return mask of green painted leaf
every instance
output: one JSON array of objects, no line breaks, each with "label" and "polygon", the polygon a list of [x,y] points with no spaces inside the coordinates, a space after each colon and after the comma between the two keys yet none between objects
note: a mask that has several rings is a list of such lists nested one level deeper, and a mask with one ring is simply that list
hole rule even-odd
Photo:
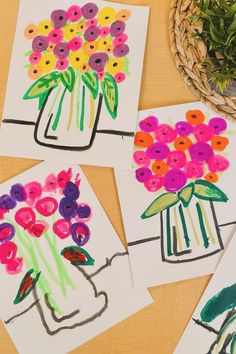
[{"label": "green painted leaf", "polygon": [[48,91],[44,91],[46,92],[42,93],[42,95],[40,95],[38,103],[38,110],[41,110],[44,104],[46,98],[48,94]]},{"label": "green painted leaf", "polygon": [[75,72],[73,68],[71,67],[68,68],[68,69],[62,72],[61,73],[61,80],[64,86],[71,92],[72,92],[74,87],[75,81]]},{"label": "green painted leaf", "polygon": [[209,201],[226,202],[227,202],[228,198],[224,192],[216,186],[213,184],[204,180],[197,180],[195,183],[194,189],[193,193],[197,198]]},{"label": "green painted leaf", "polygon": [[200,314],[201,318],[204,322],[210,322],[220,315],[226,311],[235,307],[236,305],[236,284],[232,284],[234,285],[227,287],[223,289],[209,300],[203,308]]},{"label": "green painted leaf", "polygon": [[78,246],[68,246],[70,247],[66,247],[62,250],[61,255],[66,259],[71,262],[71,264],[75,266],[79,266],[94,265],[95,261],[89,254],[89,253],[82,248]]},{"label": "green painted leaf", "polygon": [[40,78],[30,86],[30,87],[26,92],[23,97],[24,100],[37,98],[40,97],[49,91],[49,90],[58,86],[61,80],[61,74],[55,71]]},{"label": "green painted leaf", "polygon": [[191,183],[186,186],[179,192],[178,191],[178,196],[182,203],[184,207],[188,207],[189,204],[192,198],[193,194],[194,187],[194,183]]},{"label": "green painted leaf", "polygon": [[98,78],[96,73],[92,71],[85,72],[87,73],[82,74],[82,79],[84,83],[91,92],[94,99],[96,99],[98,94],[99,88],[98,82]]},{"label": "green painted leaf", "polygon": [[105,73],[104,77],[101,83],[102,90],[106,106],[112,118],[114,119],[117,117],[118,99],[118,90],[117,85],[113,77],[110,73]]},{"label": "green painted leaf", "polygon": [[41,274],[41,272],[37,272],[33,270],[35,269],[30,269],[25,275],[21,282],[18,292],[14,301],[14,304],[17,304],[21,302],[29,295],[36,285],[36,284],[38,281]]},{"label": "green painted leaf", "polygon": [[165,193],[157,197],[149,206],[141,216],[142,219],[145,219],[153,216],[156,215],[162,211],[163,211],[168,208],[173,206],[177,203],[179,202],[179,198],[177,194],[172,192],[168,192],[170,193]]}]

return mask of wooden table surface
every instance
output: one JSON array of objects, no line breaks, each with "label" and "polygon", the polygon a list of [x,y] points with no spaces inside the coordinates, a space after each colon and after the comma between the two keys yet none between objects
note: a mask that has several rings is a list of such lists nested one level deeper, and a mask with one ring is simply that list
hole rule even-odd
[{"label": "wooden table surface", "polygon": [[[74,354],[145,354],[172,354],[181,335],[211,276],[207,276],[151,288],[150,292],[154,300],[153,304],[113,327],[72,352]],[[168,19],[170,0],[117,0],[113,2],[136,5],[150,6],[150,17],[139,105],[139,109],[146,109],[171,104],[185,103],[196,100],[181,78],[174,64],[170,51],[168,32]],[[109,168],[91,167],[85,166],[83,169],[119,236],[125,243],[125,237],[114,177],[113,170]],[[0,43],[1,47],[0,64],[0,117],[2,113],[10,56],[14,35],[18,4],[18,0],[0,0]],[[12,177],[37,164],[35,160],[0,157],[0,183]],[[17,352],[4,327],[0,321],[0,354],[12,354]]]}]

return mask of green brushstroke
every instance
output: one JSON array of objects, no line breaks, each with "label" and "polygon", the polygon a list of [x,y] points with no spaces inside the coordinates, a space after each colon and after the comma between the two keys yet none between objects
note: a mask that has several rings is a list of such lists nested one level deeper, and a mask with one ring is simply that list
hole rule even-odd
[{"label": "green brushstroke", "polygon": [[76,125],[79,130],[80,124],[80,99],[81,83],[81,75],[79,75],[78,78],[78,86],[77,95],[76,102],[77,100],[76,107]]},{"label": "green brushstroke", "polygon": [[62,106],[66,91],[67,91],[67,88],[65,88],[59,102],[59,104],[56,116],[52,126],[52,130],[55,131],[57,129],[59,122],[61,114]]},{"label": "green brushstroke", "polygon": [[74,107],[74,98],[75,92],[76,91],[72,90],[71,95],[70,104],[70,108],[68,121],[67,130],[69,131],[71,129],[73,117]]},{"label": "green brushstroke", "polygon": [[194,223],[193,218],[190,211],[188,207],[186,209],[191,225],[195,238],[196,243],[199,247],[200,243],[197,231],[196,230]]},{"label": "green brushstroke", "polygon": [[209,238],[212,244],[215,245],[216,242],[215,237],[212,231],[208,220],[208,216],[205,209],[204,204],[200,201],[199,201],[204,219],[207,231],[209,235]]},{"label": "green brushstroke", "polygon": [[50,109],[48,115],[48,117],[50,117],[54,107],[57,99],[61,90],[61,88],[63,87],[59,86],[56,93],[54,98]]},{"label": "green brushstroke", "polygon": [[209,242],[205,227],[202,213],[201,207],[198,201],[196,204],[197,213],[198,215],[199,223],[200,227],[203,240],[204,247],[207,248],[209,247]]},{"label": "green brushstroke", "polygon": [[178,244],[178,248],[180,252],[181,250],[182,252],[183,248],[180,232],[179,229],[179,225],[177,215],[176,207],[174,207],[174,215],[175,223],[177,238]]},{"label": "green brushstroke", "polygon": [[170,209],[169,207],[166,211],[166,222],[167,238],[167,255],[169,256],[173,255],[172,251],[171,242],[171,236],[170,219]]},{"label": "green brushstroke", "polygon": [[179,208],[179,212],[182,224],[184,235],[185,243],[187,248],[191,247],[190,246],[190,239],[189,239],[187,227],[184,214],[182,205],[180,203]]},{"label": "green brushstroke", "polygon": [[82,91],[82,98],[81,107],[80,122],[80,131],[83,131],[84,129],[84,124],[85,108],[85,87],[83,84]]}]

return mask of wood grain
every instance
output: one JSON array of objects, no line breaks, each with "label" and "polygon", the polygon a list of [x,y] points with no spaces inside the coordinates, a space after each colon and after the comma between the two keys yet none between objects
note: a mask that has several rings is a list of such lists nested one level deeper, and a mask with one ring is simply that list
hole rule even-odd
[{"label": "wood grain", "polygon": [[[98,336],[72,352],[74,354],[141,354],[145,353],[152,354],[172,354],[175,347],[200,297],[210,278],[208,276],[149,289],[154,300],[153,304]],[[150,18],[147,41],[139,108],[144,109],[173,104],[195,101],[194,97],[182,80],[173,62],[169,47],[168,22],[170,0],[123,0],[113,2],[121,2],[125,4],[150,6]],[[83,169],[109,218],[123,242],[125,242],[124,232],[114,177],[112,169],[86,166]],[[1,49],[0,72],[0,117],[2,114],[2,110],[11,51],[14,35],[18,5],[18,0],[0,0],[0,39]],[[0,157],[0,183],[37,164],[39,161],[32,160]],[[17,352],[3,325],[0,323],[0,353],[13,354]],[[25,335],[23,328],[21,335]]]}]

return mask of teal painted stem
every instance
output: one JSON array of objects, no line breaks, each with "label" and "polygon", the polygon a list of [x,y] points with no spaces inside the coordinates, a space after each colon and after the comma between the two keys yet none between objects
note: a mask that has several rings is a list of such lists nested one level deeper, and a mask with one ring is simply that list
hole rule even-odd
[{"label": "teal painted stem", "polygon": [[179,212],[180,216],[183,229],[185,242],[186,247],[189,248],[190,246],[190,239],[189,239],[187,227],[185,218],[183,208],[181,204],[179,206]]},{"label": "teal painted stem", "polygon": [[167,239],[167,255],[169,256],[173,255],[172,251],[171,242],[171,235],[170,218],[170,208],[167,208],[166,213],[166,223]]},{"label": "teal painted stem", "polygon": [[200,227],[203,240],[204,247],[207,248],[209,247],[209,242],[205,227],[203,216],[200,204],[197,201],[196,205],[197,211]]},{"label": "teal painted stem", "polygon": [[80,131],[83,131],[84,129],[84,125],[85,109],[85,87],[83,84],[82,93],[81,109],[80,120]]},{"label": "teal painted stem", "polygon": [[60,99],[58,108],[56,116],[52,126],[52,130],[55,131],[57,129],[59,122],[61,114],[62,106],[67,88],[65,88]]}]

